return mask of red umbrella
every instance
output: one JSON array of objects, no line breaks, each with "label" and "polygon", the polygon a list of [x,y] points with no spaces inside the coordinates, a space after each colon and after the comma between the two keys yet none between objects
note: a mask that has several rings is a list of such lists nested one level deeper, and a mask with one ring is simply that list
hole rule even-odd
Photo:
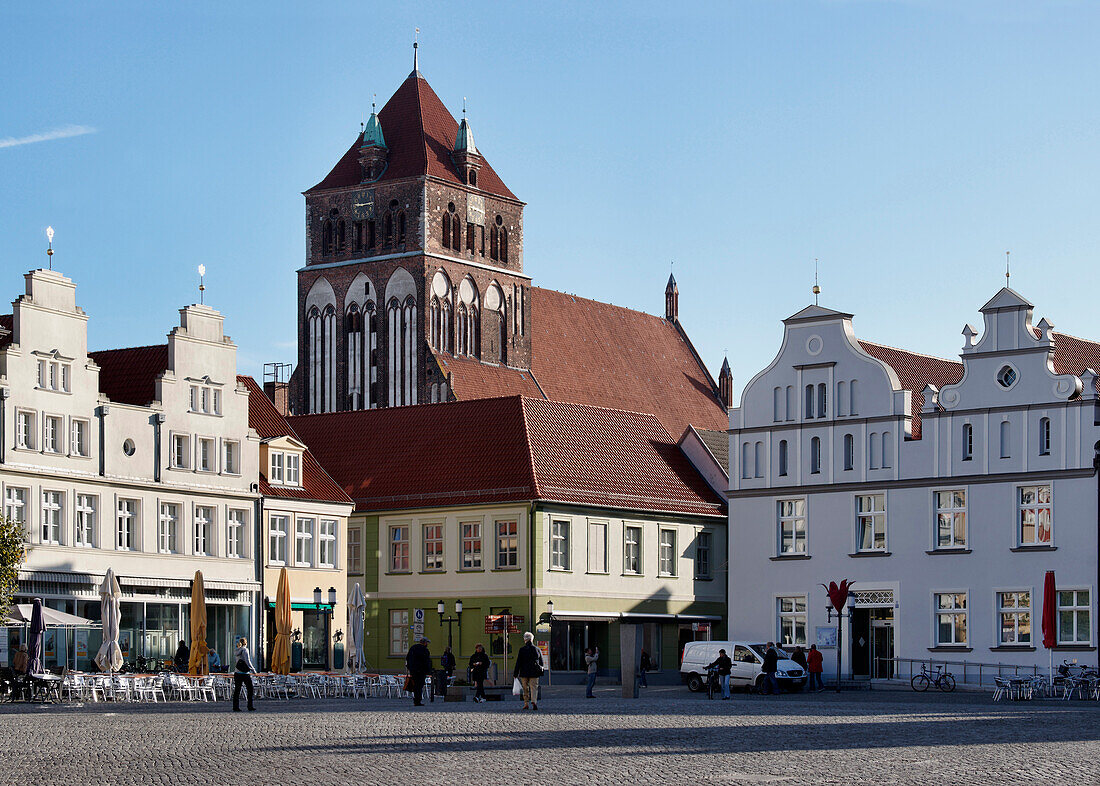
[{"label": "red umbrella", "polygon": [[1043,646],[1048,649],[1049,668],[1051,682],[1053,670],[1052,664],[1053,650],[1057,643],[1057,604],[1055,575],[1053,571],[1047,571],[1045,575],[1043,595],[1042,620]]}]

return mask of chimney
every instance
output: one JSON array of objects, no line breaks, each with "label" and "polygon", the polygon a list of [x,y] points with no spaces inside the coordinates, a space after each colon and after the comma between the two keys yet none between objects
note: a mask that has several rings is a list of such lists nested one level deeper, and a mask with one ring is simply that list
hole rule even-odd
[{"label": "chimney", "polygon": [[290,377],[293,367],[288,363],[265,363],[263,389],[266,396],[270,399],[281,416],[285,417],[291,414],[290,409]]}]

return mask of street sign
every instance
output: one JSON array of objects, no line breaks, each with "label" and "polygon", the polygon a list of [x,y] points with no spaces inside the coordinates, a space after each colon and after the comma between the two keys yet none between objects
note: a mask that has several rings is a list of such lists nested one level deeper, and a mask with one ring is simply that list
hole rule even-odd
[{"label": "street sign", "polygon": [[520,633],[520,628],[518,627],[524,623],[525,617],[521,615],[486,615],[484,632],[487,634],[503,634],[506,622],[507,620],[508,633]]},{"label": "street sign", "polygon": [[423,623],[425,618],[424,610],[420,608],[416,608],[414,611],[414,623]]},{"label": "street sign", "polygon": [[421,621],[420,623],[414,623],[412,626],[412,630],[415,636],[422,636],[424,632],[424,625]]},{"label": "street sign", "polygon": [[692,622],[692,628],[693,632],[709,632],[711,624],[708,622]]}]

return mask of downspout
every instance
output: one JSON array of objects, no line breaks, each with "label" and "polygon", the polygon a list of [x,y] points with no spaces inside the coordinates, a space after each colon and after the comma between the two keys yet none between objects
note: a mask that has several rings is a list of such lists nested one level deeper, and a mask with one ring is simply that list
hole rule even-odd
[{"label": "downspout", "polygon": [[0,464],[5,463],[6,433],[5,435],[6,413],[6,409],[5,404],[10,395],[10,388],[4,387],[0,389]]},{"label": "downspout", "polygon": [[165,417],[164,413],[157,413],[153,415],[154,435],[154,482],[161,483],[162,469],[161,465],[162,445],[162,425],[165,421]]},{"label": "downspout", "polygon": [[[263,621],[266,616],[266,594],[264,594],[263,577],[264,554],[263,550],[264,540],[262,536],[263,496],[259,495],[255,502],[254,541],[256,580],[260,585],[260,589],[256,595],[259,604],[259,609],[255,616],[256,631],[253,640],[258,643],[257,658],[263,668],[268,669],[264,656],[266,652],[266,642],[264,638],[266,634],[266,626]],[[253,484],[253,488],[258,489],[258,484]]]},{"label": "downspout", "polygon": [[529,534],[528,538],[529,564],[529,618],[533,627],[537,622],[535,615],[535,542],[534,538],[535,534],[535,518],[537,511],[537,505],[536,501],[532,501],[529,513]]},{"label": "downspout", "polygon": [[98,452],[99,466],[99,475],[105,478],[105,455],[106,451],[105,444],[105,420],[110,411],[108,404],[102,404],[98,409],[99,431],[99,448]]}]

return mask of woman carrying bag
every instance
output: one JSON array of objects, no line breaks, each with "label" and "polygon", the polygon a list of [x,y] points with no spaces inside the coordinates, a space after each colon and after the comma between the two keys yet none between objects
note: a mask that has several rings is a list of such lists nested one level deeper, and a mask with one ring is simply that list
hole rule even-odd
[{"label": "woman carrying bag", "polygon": [[534,644],[534,635],[530,632],[525,632],[523,637],[525,643],[518,652],[516,665],[514,671],[514,679],[519,680],[521,693],[524,701],[524,709],[530,707],[533,711],[537,711],[538,686],[539,678],[544,672],[542,653]]}]

